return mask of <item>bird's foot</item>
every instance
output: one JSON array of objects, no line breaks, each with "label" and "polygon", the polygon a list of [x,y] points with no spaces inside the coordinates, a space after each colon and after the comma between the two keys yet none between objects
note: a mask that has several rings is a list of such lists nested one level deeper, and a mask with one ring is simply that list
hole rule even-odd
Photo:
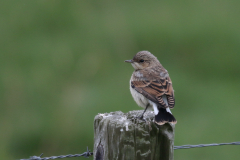
[{"label": "bird's foot", "polygon": [[141,116],[131,118],[134,120],[137,120],[135,119],[140,120],[146,122],[145,118],[141,115]]}]

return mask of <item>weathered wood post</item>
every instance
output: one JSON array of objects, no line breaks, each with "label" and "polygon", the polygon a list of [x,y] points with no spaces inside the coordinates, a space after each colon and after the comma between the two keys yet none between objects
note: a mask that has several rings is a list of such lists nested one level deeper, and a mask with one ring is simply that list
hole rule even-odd
[{"label": "weathered wood post", "polygon": [[107,113],[103,114],[99,114],[95,117],[94,124],[94,160],[173,160],[174,134],[174,130],[175,126],[167,123],[167,124],[160,126],[156,125],[153,121],[154,117],[154,113],[149,111],[146,112],[144,116],[146,120],[146,122],[133,118],[139,116],[143,111],[131,111],[125,114],[119,111],[116,112]]}]

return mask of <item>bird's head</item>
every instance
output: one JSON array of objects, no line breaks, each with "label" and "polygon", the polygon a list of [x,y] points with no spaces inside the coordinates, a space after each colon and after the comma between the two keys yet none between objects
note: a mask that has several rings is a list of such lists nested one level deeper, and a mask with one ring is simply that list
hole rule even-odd
[{"label": "bird's head", "polygon": [[160,64],[160,63],[157,58],[158,57],[156,57],[148,51],[141,51],[137,53],[133,58],[134,59],[129,60],[125,60],[125,62],[130,63],[131,63],[135,70],[139,70],[147,68],[153,67]]}]

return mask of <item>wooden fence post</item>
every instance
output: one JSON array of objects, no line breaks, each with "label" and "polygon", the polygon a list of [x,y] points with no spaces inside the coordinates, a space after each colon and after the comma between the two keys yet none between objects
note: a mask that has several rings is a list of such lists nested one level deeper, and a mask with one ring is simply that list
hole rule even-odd
[{"label": "wooden fence post", "polygon": [[154,113],[149,111],[146,112],[144,116],[146,120],[146,122],[133,118],[138,116],[142,113],[142,109],[141,111],[131,111],[125,114],[120,111],[102,114],[98,114],[95,118],[94,123],[94,160],[173,160],[174,144],[174,130],[175,126],[167,123],[167,124],[160,126],[156,125],[153,121],[154,117]]}]

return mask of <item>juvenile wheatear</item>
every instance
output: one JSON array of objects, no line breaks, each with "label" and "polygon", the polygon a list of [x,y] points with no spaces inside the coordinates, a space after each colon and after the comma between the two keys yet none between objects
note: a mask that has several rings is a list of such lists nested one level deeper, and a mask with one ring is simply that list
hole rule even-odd
[{"label": "juvenile wheatear", "polygon": [[144,114],[148,107],[152,107],[154,111],[155,115],[155,121],[158,125],[162,125],[168,122],[175,124],[177,123],[169,108],[173,108],[175,104],[174,91],[172,86],[172,82],[170,78],[167,70],[165,69],[154,55],[147,51],[140,51],[134,56],[132,60],[126,60],[125,62],[131,63],[135,70],[132,75],[130,81],[130,90],[133,97],[137,104],[141,107],[146,108],[142,114],[139,118],[142,119]]}]

